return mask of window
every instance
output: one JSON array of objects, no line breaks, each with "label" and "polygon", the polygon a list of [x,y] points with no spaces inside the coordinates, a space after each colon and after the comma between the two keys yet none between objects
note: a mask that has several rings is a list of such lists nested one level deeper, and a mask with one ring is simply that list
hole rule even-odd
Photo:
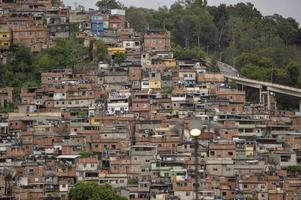
[{"label": "window", "polygon": [[228,155],[232,156],[233,154],[233,152],[228,152]]},{"label": "window", "polygon": [[210,155],[213,156],[215,155],[215,152],[214,151],[210,151]]},{"label": "window", "polygon": [[186,192],[186,196],[190,196],[190,192]]}]

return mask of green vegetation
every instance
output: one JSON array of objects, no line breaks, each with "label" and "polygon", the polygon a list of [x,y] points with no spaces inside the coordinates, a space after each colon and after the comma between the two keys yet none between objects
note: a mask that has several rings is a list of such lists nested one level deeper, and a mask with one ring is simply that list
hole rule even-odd
[{"label": "green vegetation", "polygon": [[72,200],[126,200],[126,198],[120,196],[113,190],[112,186],[105,184],[107,185],[99,185],[98,183],[92,182],[79,182],[70,190],[69,195],[69,199]]},{"label": "green vegetation", "polygon": [[287,169],[288,174],[295,175],[301,175],[301,166],[299,165],[297,166],[289,166]]},{"label": "green vegetation", "polygon": [[88,158],[93,156],[93,152],[80,152],[80,154],[79,154],[81,158]]},{"label": "green vegetation", "polygon": [[124,7],[120,2],[113,0],[101,0],[97,2],[96,5],[100,11],[105,11],[105,12],[111,9],[120,9]]},{"label": "green vegetation", "polygon": [[108,60],[108,52],[107,45],[101,40],[93,40],[92,43],[92,59],[94,63],[98,63],[99,61],[103,61]]},{"label": "green vegetation", "polygon": [[7,105],[4,105],[4,107],[0,107],[0,113],[4,113],[13,112],[15,107],[16,106],[12,103],[8,103]]},{"label": "green vegetation", "polygon": [[0,71],[0,85],[3,86],[9,86],[16,87],[20,88],[20,87],[25,85],[32,86],[36,86],[38,85],[36,81],[40,77],[39,70],[35,67],[34,66],[34,56],[31,52],[30,49],[25,48],[22,44],[18,45],[13,45],[10,50],[12,50],[8,53],[7,57],[7,61],[5,65],[1,66]]},{"label": "green vegetation", "polygon": [[53,6],[60,6],[62,3],[62,1],[60,0],[51,0],[52,7]]},{"label": "green vegetation", "polygon": [[186,59],[202,59],[206,58],[205,52],[200,48],[199,47],[195,47],[190,49],[186,49],[180,46],[181,45],[177,45],[173,48],[174,54],[177,58]]},{"label": "green vegetation", "polygon": [[133,185],[138,184],[138,178],[136,177],[132,177],[134,178],[129,178],[128,180],[128,184],[132,184]]},{"label": "green vegetation", "polygon": [[114,57],[114,63],[118,64],[119,65],[126,60],[126,55],[123,53],[119,52],[115,54]]},{"label": "green vegetation", "polygon": [[[72,38],[68,39],[57,40],[55,46],[51,48],[43,50],[39,53],[35,54],[31,53],[30,49],[27,48],[21,44],[17,44],[11,47],[11,50],[8,54],[7,63],[0,68],[0,86],[10,86],[14,87],[18,92],[22,86],[37,87],[40,83],[41,72],[53,69],[72,68],[76,70],[82,70],[86,66],[94,62],[93,58],[97,61],[99,60],[103,60],[107,57],[107,53],[106,46],[103,42],[99,41],[95,41],[95,48],[91,49],[84,47],[83,41]],[[94,57],[88,56],[92,54]]]}]

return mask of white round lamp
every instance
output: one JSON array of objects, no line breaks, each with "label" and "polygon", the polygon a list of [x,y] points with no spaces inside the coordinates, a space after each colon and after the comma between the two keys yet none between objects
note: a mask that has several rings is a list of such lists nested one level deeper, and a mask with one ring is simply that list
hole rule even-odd
[{"label": "white round lamp", "polygon": [[197,137],[201,135],[201,131],[198,129],[193,129],[190,131],[190,135],[193,137]]}]

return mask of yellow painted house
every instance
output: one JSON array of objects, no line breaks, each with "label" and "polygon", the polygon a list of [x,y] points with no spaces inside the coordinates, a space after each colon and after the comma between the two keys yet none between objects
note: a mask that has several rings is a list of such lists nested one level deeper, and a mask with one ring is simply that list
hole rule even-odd
[{"label": "yellow painted house", "polygon": [[254,156],[254,146],[252,145],[247,145],[245,148],[246,156]]},{"label": "yellow painted house", "polygon": [[157,80],[149,80],[149,88],[152,89],[161,89],[161,81]]},{"label": "yellow painted house", "polygon": [[100,125],[101,124],[101,120],[98,119],[100,118],[95,117],[91,117],[90,120],[90,124],[93,125]]},{"label": "yellow painted house", "polygon": [[164,65],[164,66],[172,68],[177,67],[177,64],[176,59],[166,59],[163,61]]},{"label": "yellow painted house", "polygon": [[112,48],[108,48],[108,53],[110,56],[114,55],[118,53],[124,53],[127,51],[125,50],[127,49],[118,47],[114,47]]},{"label": "yellow painted house", "polygon": [[0,25],[0,49],[7,49],[11,46],[12,40],[12,35],[11,30],[7,27],[3,26],[1,27]]}]

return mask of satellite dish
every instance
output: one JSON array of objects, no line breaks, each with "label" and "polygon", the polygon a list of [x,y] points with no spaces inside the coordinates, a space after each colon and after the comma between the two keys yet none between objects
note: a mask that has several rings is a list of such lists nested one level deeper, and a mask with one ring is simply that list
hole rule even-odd
[{"label": "satellite dish", "polygon": [[201,130],[197,129],[193,129],[190,131],[190,135],[193,137],[197,137],[201,135]]}]

